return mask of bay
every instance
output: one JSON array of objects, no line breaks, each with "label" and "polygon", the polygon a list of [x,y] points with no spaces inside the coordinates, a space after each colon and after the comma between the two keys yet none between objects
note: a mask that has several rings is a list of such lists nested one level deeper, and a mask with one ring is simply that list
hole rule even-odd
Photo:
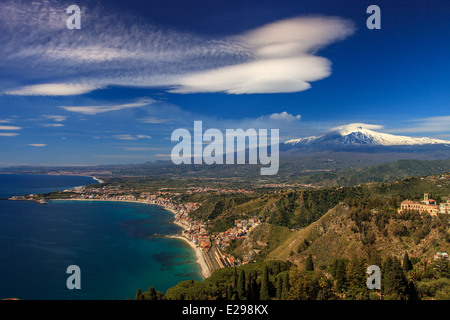
[{"label": "bay", "polygon": [[[175,234],[180,228],[172,223],[173,214],[157,206],[135,203],[100,201],[63,201],[51,201],[46,205],[25,201],[0,201],[0,298],[15,298],[38,300],[82,299],[87,300],[134,299],[137,289],[147,290],[150,285],[163,292],[183,280],[202,280],[200,268],[196,262],[195,254],[190,247],[181,240],[164,238],[150,238],[154,233],[163,234]],[[93,183],[93,179],[88,177],[52,176],[0,175],[0,197],[65,189],[71,187]],[[68,265],[78,265],[81,271],[81,289],[68,290],[65,282],[69,276],[66,272]]]}]

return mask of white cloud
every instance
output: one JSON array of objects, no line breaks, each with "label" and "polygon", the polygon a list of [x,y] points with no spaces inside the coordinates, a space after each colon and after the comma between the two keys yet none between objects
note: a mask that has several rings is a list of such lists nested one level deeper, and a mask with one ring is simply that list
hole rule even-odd
[{"label": "white cloud", "polygon": [[0,130],[21,130],[22,128],[23,127],[13,126],[0,126]]},{"label": "white cloud", "polygon": [[58,115],[46,115],[42,116],[45,117],[45,118],[53,120],[57,122],[61,122],[66,120],[67,118],[66,116]]},{"label": "white cloud", "polygon": [[170,91],[180,93],[203,92],[225,92],[233,94],[299,92],[311,88],[310,82],[319,80],[328,77],[331,73],[331,63],[328,59],[314,55],[315,50],[335,41],[343,39],[353,33],[354,29],[352,25],[342,19],[334,18],[317,17],[313,18],[294,18],[272,23],[237,37],[253,54],[253,60],[246,62],[191,74],[183,77],[179,81],[179,86]]},{"label": "white cloud", "polygon": [[60,48],[53,48],[46,53],[50,56],[49,57],[57,59],[66,59],[82,63],[91,62],[101,62],[124,59],[125,58],[136,58],[138,53],[130,51],[124,49],[114,48],[107,48],[97,45],[92,45],[79,48]]},{"label": "white cloud", "polygon": [[0,136],[9,137],[11,137],[19,135],[18,133],[0,133]]},{"label": "white cloud", "polygon": [[181,78],[179,87],[170,91],[177,93],[214,92],[225,92],[231,94],[274,93],[285,93],[303,91],[309,89],[311,86],[309,82],[319,80],[327,77],[331,74],[330,67],[330,62],[325,58],[310,56],[300,56],[291,58],[277,59],[266,59],[204,72]]},{"label": "white cloud", "polygon": [[377,130],[382,129],[385,127],[381,125],[372,124],[360,123],[351,123],[349,124],[348,124],[331,128],[329,131],[339,131],[344,134],[351,132],[358,128],[366,129],[371,130]]},{"label": "white cloud", "polygon": [[435,116],[437,117],[432,117],[402,121],[403,129],[402,127],[394,129],[389,129],[385,132],[394,133],[450,133],[450,116]]},{"label": "white cloud", "polygon": [[44,147],[48,145],[46,144],[28,144],[29,146],[38,147]]},{"label": "white cloud", "polygon": [[97,89],[104,88],[104,86],[96,84],[78,83],[52,83],[48,84],[42,84],[26,86],[17,89],[4,91],[4,94],[10,95],[29,96],[66,96],[79,95],[87,93]]},{"label": "white cloud", "polygon": [[162,148],[152,147],[123,147],[121,148],[127,151],[148,151],[163,150]]},{"label": "white cloud", "polygon": [[140,119],[140,122],[151,124],[155,124],[164,123],[172,121],[171,119],[166,119],[154,117],[148,117]]},{"label": "white cloud", "polygon": [[301,119],[301,115],[297,115],[295,116],[284,111],[285,112],[278,113],[274,113],[269,116],[269,119],[274,120],[290,121],[299,120]]},{"label": "white cloud", "polygon": [[137,138],[135,136],[131,135],[114,135],[115,138],[121,140],[137,140]]},{"label": "white cloud", "polygon": [[93,115],[106,112],[112,111],[116,111],[129,108],[135,108],[145,106],[154,102],[156,102],[152,99],[145,98],[147,99],[142,99],[135,102],[125,104],[115,105],[111,105],[89,106],[61,106],[59,107],[67,111],[85,114],[88,115]]},{"label": "white cloud", "polygon": [[172,154],[156,154],[153,156],[158,157],[169,157],[170,159],[171,155]]},{"label": "white cloud", "polygon": [[147,139],[151,139],[151,137],[147,135],[134,135],[125,134],[121,135],[114,135],[115,138],[121,140],[130,140]]},{"label": "white cloud", "polygon": [[145,155],[94,155],[94,157],[103,158],[122,158],[139,159],[145,159],[149,157]]},{"label": "white cloud", "polygon": [[56,15],[62,7],[57,1],[48,0],[43,4],[7,1],[0,9],[0,31],[0,67],[7,64],[16,68],[17,74],[26,75],[29,68],[33,68],[34,75],[42,74],[43,79],[54,77],[63,80],[58,84],[41,84],[19,88],[6,89],[6,94],[27,95],[77,95],[114,85],[167,88],[171,92],[185,93],[196,92],[225,92],[231,94],[295,92],[309,89],[312,82],[327,78],[331,73],[331,62],[327,59],[316,55],[317,50],[332,43],[346,38],[354,32],[352,24],[343,19],[331,17],[304,17],[280,20],[240,34],[214,38],[170,30],[153,25],[147,21],[126,14],[112,15],[107,6],[91,6],[83,12],[83,23],[92,27],[82,32],[61,32],[65,27],[64,15]]},{"label": "white cloud", "polygon": [[55,123],[57,124],[42,124],[42,126],[47,127],[60,127],[64,126],[64,125],[60,123]]}]

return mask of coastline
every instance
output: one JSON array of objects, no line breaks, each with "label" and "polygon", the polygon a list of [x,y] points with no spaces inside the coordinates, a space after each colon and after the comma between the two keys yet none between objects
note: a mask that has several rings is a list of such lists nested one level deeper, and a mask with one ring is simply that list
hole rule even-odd
[{"label": "coastline", "polygon": [[[204,279],[208,278],[212,274],[206,263],[205,259],[203,255],[203,251],[199,248],[191,241],[184,237],[179,235],[166,235],[163,237],[169,238],[183,240],[194,250],[196,258],[196,263],[200,266],[201,274]],[[145,201],[129,200],[118,200],[110,199],[106,200],[102,199],[53,199],[49,201],[102,201],[123,202],[136,203],[152,205],[161,207],[165,210],[169,211],[175,215],[177,214],[176,210],[157,204],[150,203]],[[175,220],[172,222],[185,230],[187,227]]]},{"label": "coastline", "polygon": [[100,184],[104,183],[104,181],[94,176],[88,176],[90,177],[99,183],[102,183]]},{"label": "coastline", "polygon": [[[208,267],[205,260],[203,253],[204,252],[191,241],[184,237],[179,235],[173,235],[171,236],[166,236],[169,238],[179,239],[184,241],[194,250],[196,257],[197,261],[195,262],[200,266],[202,277],[205,279],[211,276],[211,271]],[[187,228],[186,227],[180,223],[176,221],[174,221],[175,224],[183,228],[183,230]]]}]

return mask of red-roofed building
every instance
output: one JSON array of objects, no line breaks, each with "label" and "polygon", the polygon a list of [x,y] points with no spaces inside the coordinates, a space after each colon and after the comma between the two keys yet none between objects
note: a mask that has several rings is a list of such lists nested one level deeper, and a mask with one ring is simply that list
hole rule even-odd
[{"label": "red-roofed building", "polygon": [[424,194],[424,198],[421,202],[417,202],[409,200],[406,200],[401,203],[401,208],[397,211],[400,213],[404,211],[411,210],[417,211],[421,214],[427,212],[432,215],[436,215],[440,212],[440,208],[437,204],[436,206],[436,201],[428,198],[428,193]]}]

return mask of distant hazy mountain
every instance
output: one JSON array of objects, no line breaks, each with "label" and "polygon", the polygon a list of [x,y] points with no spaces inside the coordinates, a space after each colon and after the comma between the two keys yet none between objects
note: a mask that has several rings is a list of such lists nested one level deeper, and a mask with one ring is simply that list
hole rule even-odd
[{"label": "distant hazy mountain", "polygon": [[450,141],[429,138],[425,137],[417,138],[416,137],[400,136],[373,131],[362,127],[357,124],[352,124],[336,128],[322,135],[289,140],[284,143],[286,147],[319,146],[331,146],[335,147],[344,146],[356,146],[360,145],[365,146],[415,146],[438,145],[438,144],[450,146]]}]

